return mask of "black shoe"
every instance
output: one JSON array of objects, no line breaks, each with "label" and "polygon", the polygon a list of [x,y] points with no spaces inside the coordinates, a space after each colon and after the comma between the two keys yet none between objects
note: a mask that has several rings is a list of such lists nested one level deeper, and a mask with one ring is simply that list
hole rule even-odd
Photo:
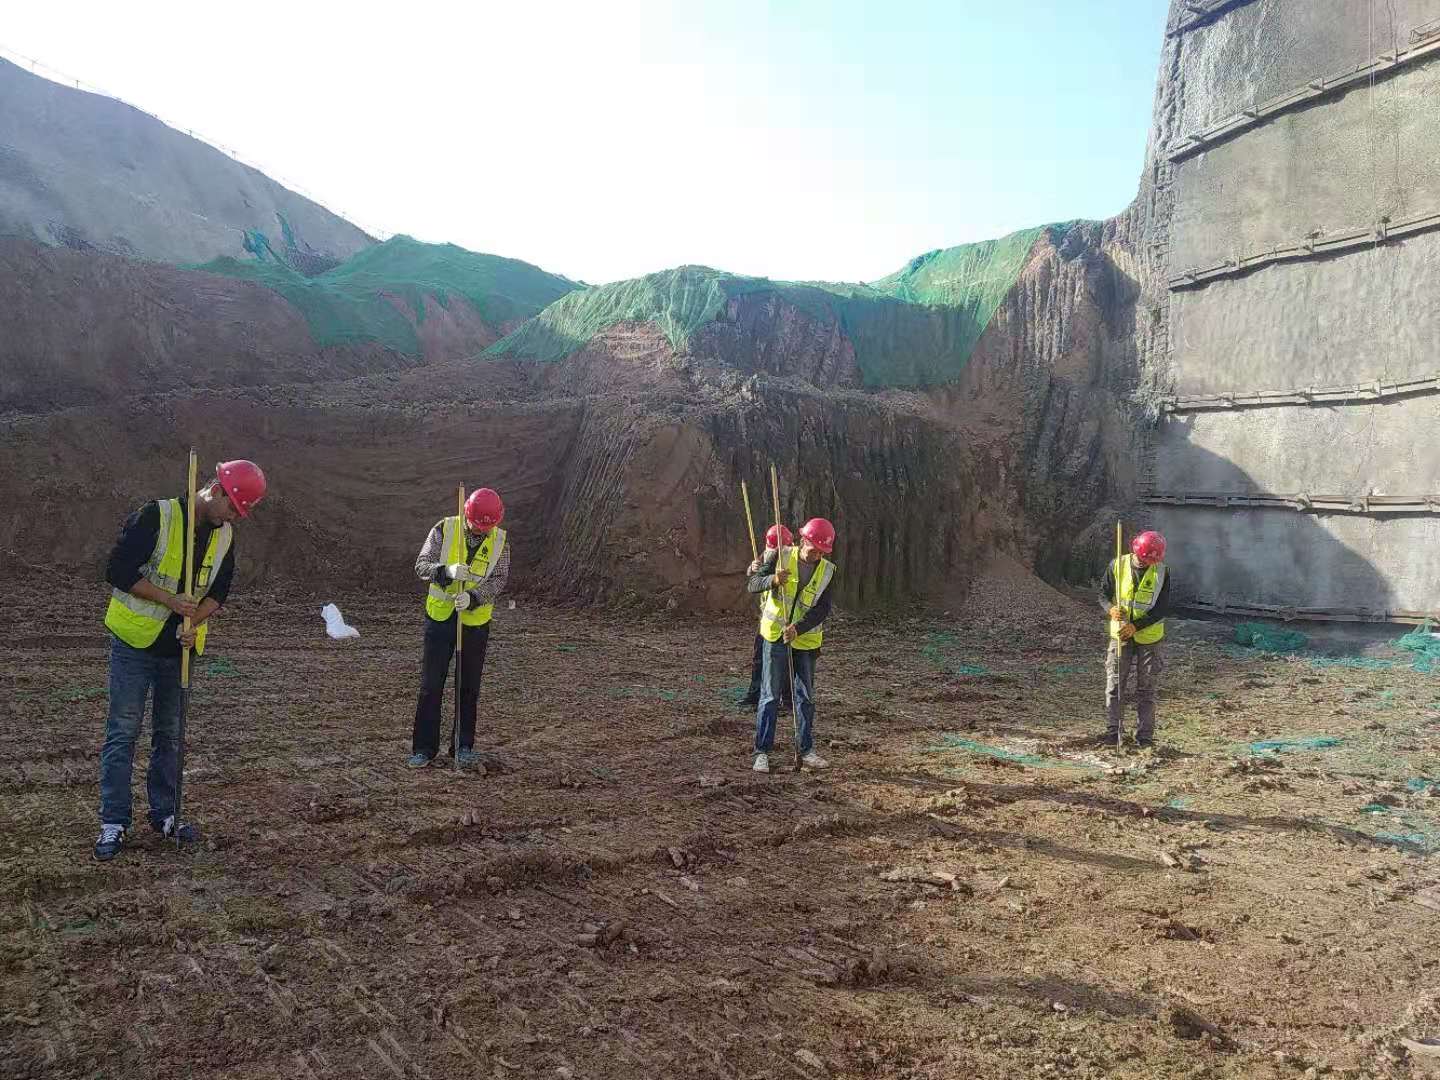
[{"label": "black shoe", "polygon": [[758,707],[758,698],[753,698],[748,696],[738,701],[737,710],[744,712],[754,712]]},{"label": "black shoe", "polygon": [[177,827],[173,814],[162,819],[152,815],[150,819],[150,825],[153,831],[159,833],[167,839],[176,839],[178,834],[179,842],[192,843],[201,839],[198,827],[191,823],[180,823]]},{"label": "black shoe", "polygon": [[108,824],[102,824],[100,833],[94,847],[94,859],[101,861],[108,861],[114,858],[123,848],[126,836],[125,826]]},{"label": "black shoe", "polygon": [[1153,736],[1137,736],[1136,741],[1136,746],[1141,749],[1152,749],[1156,745]]},{"label": "black shoe", "polygon": [[1118,733],[1113,731],[1108,731],[1095,737],[1095,746],[1103,748],[1107,747],[1114,748],[1120,745],[1120,738]]}]

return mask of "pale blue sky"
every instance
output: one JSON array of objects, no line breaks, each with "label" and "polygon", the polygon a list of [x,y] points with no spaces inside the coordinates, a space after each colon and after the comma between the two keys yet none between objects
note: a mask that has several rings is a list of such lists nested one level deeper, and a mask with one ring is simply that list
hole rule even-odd
[{"label": "pale blue sky", "polygon": [[1133,198],[1143,161],[1167,0],[1026,0],[1009,4],[956,0],[645,0],[363,4],[252,0],[240,8],[164,0],[127,4],[53,0],[6,11],[0,50],[28,55],[206,136],[366,226],[525,259],[569,276],[599,283],[690,262],[778,278],[872,280],[922,252],[1059,219],[1112,216]]}]

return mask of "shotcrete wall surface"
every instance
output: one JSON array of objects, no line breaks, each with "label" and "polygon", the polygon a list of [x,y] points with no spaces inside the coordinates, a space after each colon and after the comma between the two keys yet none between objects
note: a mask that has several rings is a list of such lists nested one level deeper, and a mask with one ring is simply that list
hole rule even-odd
[{"label": "shotcrete wall surface", "polygon": [[[1389,238],[1387,228],[1440,213],[1440,54],[1429,54],[1349,87],[1255,119],[1251,127],[1181,154],[1163,174],[1171,210],[1168,226],[1168,377],[1174,394],[1190,396],[1364,386],[1436,375],[1440,323],[1440,230]],[[1286,508],[1176,507],[1156,502],[1151,519],[1168,534],[1182,594],[1205,600],[1322,609],[1331,614],[1440,610],[1440,517],[1435,513],[1309,513]],[[1207,494],[1440,497],[1440,466],[1431,450],[1440,417],[1440,395],[1421,393],[1369,403],[1175,411],[1155,433],[1149,495],[1158,499]],[[1340,76],[1434,38],[1428,25],[1440,19],[1440,0],[1249,0],[1171,38],[1156,115],[1163,159],[1182,148],[1181,138],[1320,79]],[[1313,254],[1180,285],[1184,273],[1359,230],[1375,237],[1345,251]]]},{"label": "shotcrete wall surface", "polygon": [[1439,366],[1435,352],[1440,333],[1440,231],[1328,259],[1264,267],[1238,278],[1218,279],[1201,288],[1178,290],[1171,297],[1174,390],[1182,396],[1234,392],[1348,385],[1434,374]]},{"label": "shotcrete wall surface", "polygon": [[1154,517],[1170,541],[1166,560],[1174,566],[1176,588],[1187,597],[1203,600],[1361,611],[1425,610],[1434,605],[1435,582],[1440,579],[1440,522],[1433,517],[1368,518],[1356,515],[1310,515],[1288,510],[1228,510],[1159,507]]},{"label": "shotcrete wall surface", "polygon": [[1368,495],[1410,495],[1440,492],[1440,447],[1433,446],[1440,429],[1440,395],[1431,394],[1392,403],[1302,408],[1263,408],[1191,413],[1166,426],[1165,437],[1156,450],[1155,487],[1161,492],[1263,493],[1360,496]]},{"label": "shotcrete wall surface", "polygon": [[1381,52],[1407,48],[1411,29],[1440,17],[1440,0],[1329,0],[1252,0],[1179,37],[1185,89],[1179,116],[1180,133],[1190,133],[1318,78],[1337,75],[1357,68]]},{"label": "shotcrete wall surface", "polygon": [[1317,230],[1321,236],[1374,226],[1383,214],[1395,222],[1440,210],[1440,63],[1405,70],[1371,88],[1360,86],[1329,103],[1285,115],[1182,161],[1176,169],[1176,213],[1172,228],[1172,257],[1177,267],[1210,267],[1236,255],[1245,256],[1294,242]]}]

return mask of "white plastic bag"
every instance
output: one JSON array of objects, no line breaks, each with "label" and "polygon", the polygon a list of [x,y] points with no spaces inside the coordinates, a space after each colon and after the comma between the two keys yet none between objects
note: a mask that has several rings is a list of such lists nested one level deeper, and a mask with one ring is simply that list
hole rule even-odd
[{"label": "white plastic bag", "polygon": [[346,624],[337,606],[330,602],[321,609],[321,614],[325,622],[327,635],[332,639],[341,640],[360,637],[359,631],[353,627]]}]

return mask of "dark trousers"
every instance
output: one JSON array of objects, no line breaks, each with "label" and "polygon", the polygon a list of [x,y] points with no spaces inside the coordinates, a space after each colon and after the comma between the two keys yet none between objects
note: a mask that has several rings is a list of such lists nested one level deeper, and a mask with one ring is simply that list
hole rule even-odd
[{"label": "dark trousers", "polygon": [[779,699],[783,688],[788,689],[793,655],[794,692],[797,748],[801,755],[809,753],[813,746],[815,670],[819,649],[792,649],[782,642],[766,643],[763,652],[763,678],[758,706],[754,750],[758,752],[770,753],[774,741]]},{"label": "dark trousers", "polygon": [[1133,671],[1135,686],[1134,697],[1137,714],[1136,738],[1149,741],[1154,736],[1156,695],[1163,666],[1162,641],[1146,645],[1129,642],[1122,647],[1114,640],[1110,641],[1106,659],[1106,692],[1107,736],[1113,738],[1120,732],[1128,685]]},{"label": "dark trousers", "polygon": [[151,752],[147,780],[150,820],[157,825],[175,811],[175,791],[179,765],[181,657],[165,656],[132,647],[112,636],[109,672],[109,711],[101,759],[101,823],[132,826],[131,782],[134,753],[143,722],[147,696],[153,697]]},{"label": "dark trousers", "polygon": [[[757,633],[754,640],[750,685],[743,703],[751,707],[757,707],[762,683],[763,657],[765,639]],[[782,689],[779,706],[786,711],[792,708],[790,689],[787,679]]]},{"label": "dark trousers", "polygon": [[[438,753],[443,692],[455,647],[455,615],[444,622],[437,622],[426,616],[425,622],[422,673],[412,737],[412,752],[432,757]],[[459,748],[469,750],[474,746],[478,699],[488,642],[490,623],[482,626],[464,628],[460,677],[460,715]]]}]

